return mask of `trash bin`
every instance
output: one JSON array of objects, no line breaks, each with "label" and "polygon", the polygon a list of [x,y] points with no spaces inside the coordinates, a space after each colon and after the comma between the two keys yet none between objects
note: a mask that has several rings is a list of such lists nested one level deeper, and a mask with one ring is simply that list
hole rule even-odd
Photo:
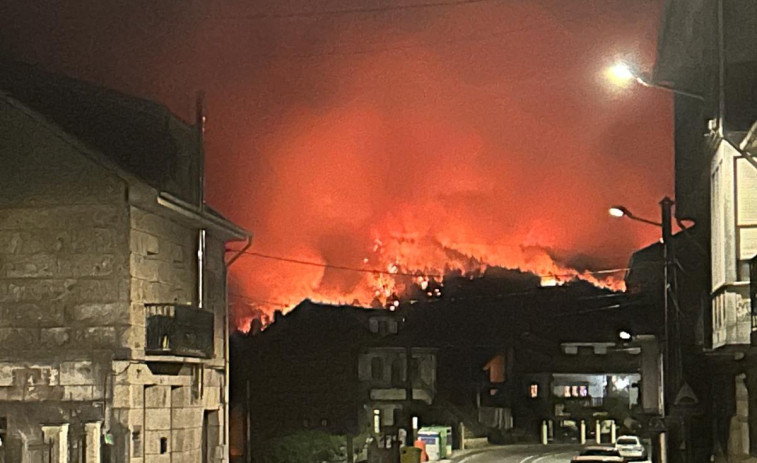
[{"label": "trash bin", "polygon": [[400,463],[421,463],[421,455],[422,449],[415,447],[404,447],[400,449]]},{"label": "trash bin", "polygon": [[436,461],[447,457],[447,427],[436,426],[422,427],[418,432],[418,439],[422,441],[426,444],[426,452],[430,461]]}]

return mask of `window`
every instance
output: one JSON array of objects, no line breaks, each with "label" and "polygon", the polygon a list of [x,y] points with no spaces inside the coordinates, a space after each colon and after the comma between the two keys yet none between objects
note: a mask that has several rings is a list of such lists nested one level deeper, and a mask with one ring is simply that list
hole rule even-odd
[{"label": "window", "polygon": [[132,433],[132,455],[135,457],[142,457],[142,449],[143,445],[142,440],[142,433],[141,426],[134,426]]},{"label": "window", "polygon": [[400,358],[395,358],[392,363],[391,378],[392,386],[401,387],[404,383],[403,376],[403,360]]},{"label": "window", "polygon": [[539,388],[537,383],[532,383],[530,386],[529,394],[531,398],[537,398],[538,396],[538,390]]},{"label": "window", "polygon": [[385,320],[380,320],[378,323],[378,333],[383,336],[387,334],[388,332],[388,322]]},{"label": "window", "polygon": [[379,357],[373,357],[371,361],[371,377],[375,380],[379,380],[383,379],[383,359]]}]

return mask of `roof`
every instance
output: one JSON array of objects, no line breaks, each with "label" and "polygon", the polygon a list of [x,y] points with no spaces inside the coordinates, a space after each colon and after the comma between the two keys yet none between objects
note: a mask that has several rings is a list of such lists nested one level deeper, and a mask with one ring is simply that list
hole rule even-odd
[{"label": "roof", "polygon": [[201,199],[202,145],[199,131],[174,115],[165,107],[153,102],[62,75],[50,73],[36,67],[20,63],[0,61],[0,90],[40,115],[86,146],[101,154],[120,168],[160,191],[164,191],[193,204],[199,204]]}]

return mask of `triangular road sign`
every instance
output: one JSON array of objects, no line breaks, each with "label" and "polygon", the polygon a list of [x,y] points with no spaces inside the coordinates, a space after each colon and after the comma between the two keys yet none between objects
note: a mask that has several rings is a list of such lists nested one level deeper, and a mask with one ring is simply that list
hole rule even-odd
[{"label": "triangular road sign", "polygon": [[674,404],[677,405],[695,405],[699,403],[698,399],[692,388],[685,382],[678,392],[675,399]]}]

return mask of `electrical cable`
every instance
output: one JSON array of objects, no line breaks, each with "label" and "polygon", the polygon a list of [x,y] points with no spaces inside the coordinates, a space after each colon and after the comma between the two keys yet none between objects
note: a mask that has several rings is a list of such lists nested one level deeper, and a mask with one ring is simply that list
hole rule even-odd
[{"label": "electrical cable", "polygon": [[425,9],[428,8],[451,7],[483,3],[499,3],[504,0],[448,0],[423,3],[414,3],[377,7],[352,8],[337,10],[303,11],[288,13],[258,13],[233,17],[202,17],[202,19],[227,20],[237,21],[242,20],[292,19],[332,16],[339,16],[370,13],[380,13],[396,11]]},{"label": "electrical cable", "polygon": [[[368,269],[303,260],[289,257],[277,256],[251,251],[244,251],[242,254],[260,258],[296,264],[339,270],[395,276],[424,277],[442,278],[445,275],[436,273],[410,272],[394,272],[386,270],[376,269]],[[535,274],[535,276],[543,278],[554,277],[578,277],[588,275],[593,275],[612,274],[630,270],[630,266],[621,268],[605,269],[593,271],[577,271],[574,273],[559,273]],[[227,252],[236,251],[227,249]],[[527,274],[532,272],[523,272]]]}]

